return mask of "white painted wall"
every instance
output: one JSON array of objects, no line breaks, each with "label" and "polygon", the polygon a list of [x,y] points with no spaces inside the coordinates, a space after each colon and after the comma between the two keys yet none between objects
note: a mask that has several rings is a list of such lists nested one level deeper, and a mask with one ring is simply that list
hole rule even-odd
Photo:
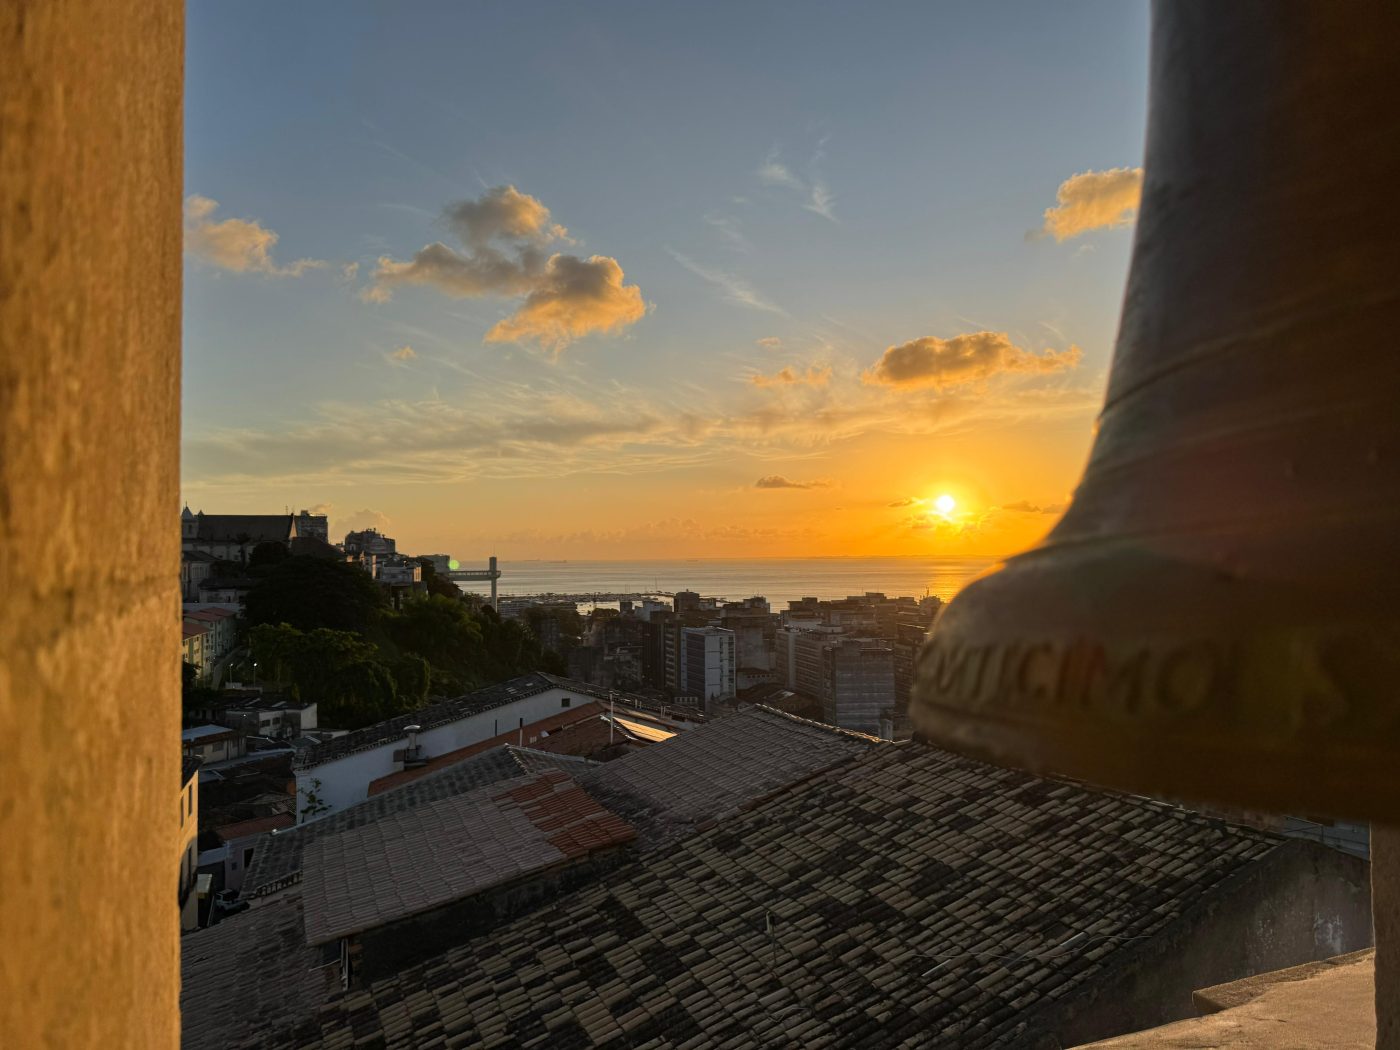
[{"label": "white painted wall", "polygon": [[[568,697],[570,709],[596,700],[591,696],[557,687],[509,702],[484,713],[421,732],[417,740],[430,759],[516,729],[522,718],[527,729],[530,724],[568,709],[561,702]],[[369,783],[400,769],[393,761],[393,752],[406,746],[401,734],[372,748],[341,757],[312,768],[296,770],[299,819],[308,792],[313,790],[312,781],[320,779],[320,787],[314,789],[318,798],[331,807],[326,813],[342,809],[366,798]]]}]

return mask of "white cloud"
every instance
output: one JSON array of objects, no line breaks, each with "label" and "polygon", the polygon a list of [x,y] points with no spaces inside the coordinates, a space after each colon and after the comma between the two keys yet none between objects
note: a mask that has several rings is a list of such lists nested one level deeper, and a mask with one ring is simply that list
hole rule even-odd
[{"label": "white cloud", "polygon": [[813,155],[807,178],[799,177],[781,158],[781,152],[778,146],[773,146],[755,172],[760,181],[766,185],[796,192],[802,199],[801,207],[833,222],[837,221],[834,212],[835,196],[817,171],[824,152],[826,139],[822,138]]},{"label": "white cloud", "polygon": [[670,255],[685,268],[722,291],[726,299],[753,308],[786,316],[786,311],[767,299],[740,277],[729,272],[704,266],[677,251],[667,248]]},{"label": "white cloud", "polygon": [[323,260],[301,259],[284,266],[275,264],[271,253],[279,239],[279,235],[256,220],[231,218],[215,221],[213,215],[219,206],[217,201],[197,194],[187,197],[184,204],[184,246],[186,253],[219,268],[238,273],[248,272],[277,277],[296,277],[311,269],[329,265]]}]

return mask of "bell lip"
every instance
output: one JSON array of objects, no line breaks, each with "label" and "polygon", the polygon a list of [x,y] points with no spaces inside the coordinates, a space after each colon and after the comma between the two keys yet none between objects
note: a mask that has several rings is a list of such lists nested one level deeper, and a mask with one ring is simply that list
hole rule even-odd
[{"label": "bell lip", "polygon": [[[1006,559],[971,582],[942,610],[917,657],[910,709],[916,734],[935,744],[986,762],[1130,793],[1232,811],[1400,824],[1400,672],[1400,596],[1387,588],[1364,595],[1325,581],[1308,590],[1274,579],[1225,572],[1216,564],[1159,548],[1108,539],[1071,547],[1038,547]],[[1199,645],[1223,668],[1193,707],[1159,703],[1161,667]],[[1085,646],[1114,673],[1140,654],[1152,661],[1129,710],[1094,691],[1104,680],[1072,671]],[[1033,648],[1042,662],[1024,683],[1006,668],[1020,668]],[[1351,678],[1333,675],[1332,657],[1353,661]]]},{"label": "bell lip", "polygon": [[1360,823],[1400,824],[1400,770],[1383,756],[1372,755],[1369,763],[1356,753],[1320,761],[1317,752],[1253,750],[1236,745],[1166,737],[1100,738],[1089,743],[1079,735],[997,718],[972,719],[961,713],[929,713],[918,728],[918,735],[931,744],[992,765],[1173,804],[1204,807],[1221,814],[1316,817]]}]

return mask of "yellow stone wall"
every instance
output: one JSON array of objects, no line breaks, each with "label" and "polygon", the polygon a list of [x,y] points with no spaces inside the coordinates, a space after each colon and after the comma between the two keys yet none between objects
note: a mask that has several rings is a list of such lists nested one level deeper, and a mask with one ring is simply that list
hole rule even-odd
[{"label": "yellow stone wall", "polygon": [[183,8],[181,0],[5,0],[0,5],[0,844],[0,1046],[169,1049],[178,1046],[177,811],[172,801],[179,779],[178,453],[182,154]]}]

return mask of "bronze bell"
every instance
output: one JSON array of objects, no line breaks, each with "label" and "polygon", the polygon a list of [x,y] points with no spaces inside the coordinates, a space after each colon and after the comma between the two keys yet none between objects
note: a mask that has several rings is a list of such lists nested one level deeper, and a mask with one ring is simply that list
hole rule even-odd
[{"label": "bronze bell", "polygon": [[1142,204],[1111,377],[1090,461],[1069,509],[1042,545],[1006,561],[966,588],[941,615],[921,652],[911,711],[917,731],[943,745],[996,762],[1159,796],[1270,811],[1400,821],[1400,59],[1400,4],[1256,3],[1158,2],[1153,15],[1150,108]]}]

